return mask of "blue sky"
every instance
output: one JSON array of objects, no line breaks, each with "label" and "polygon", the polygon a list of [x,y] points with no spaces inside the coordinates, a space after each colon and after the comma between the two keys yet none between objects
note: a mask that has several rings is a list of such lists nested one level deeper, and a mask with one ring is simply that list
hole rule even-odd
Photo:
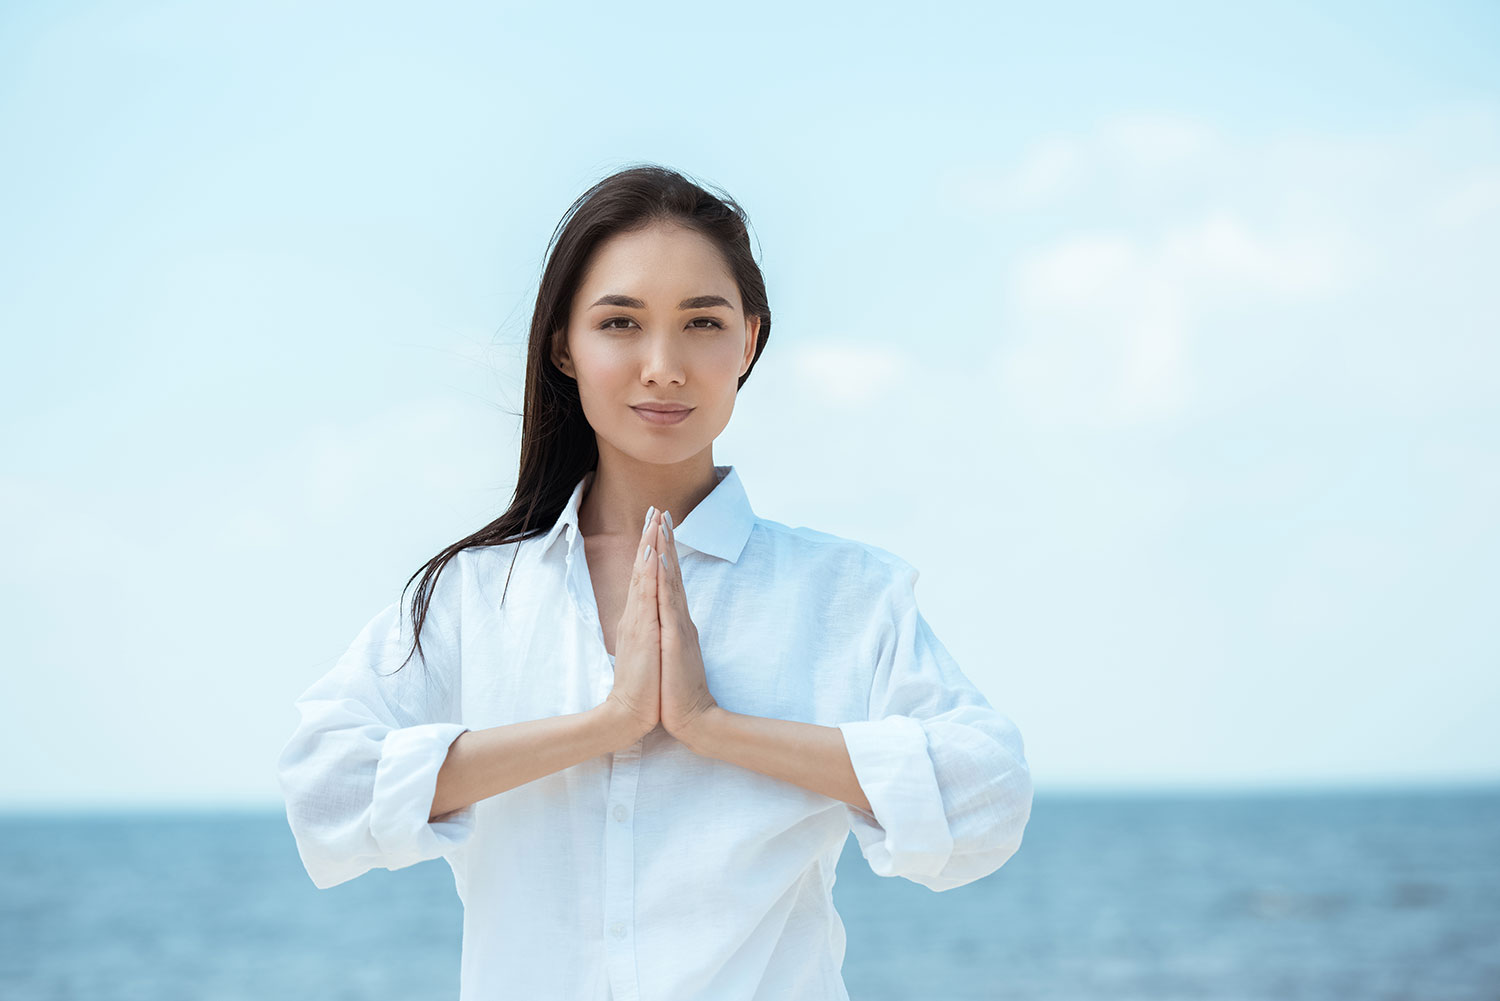
[{"label": "blue sky", "polygon": [[0,804],[25,805],[278,804],[273,761],[296,720],[291,704],[428,557],[502,511],[515,477],[524,341],[547,238],[570,201],[601,176],[635,161],[663,163],[724,188],[748,209],[771,299],[774,333],[714,457],[737,466],[760,515],[882,545],[919,566],[922,610],[968,674],[1021,728],[1039,789],[1249,788],[1500,780],[1500,630],[1500,282],[1500,12],[1487,5],[1268,5],[1213,13],[1194,5],[758,6],[753,12],[682,6],[162,4],[8,4],[0,14],[0,315],[9,363],[0,369],[9,718],[0,740],[29,764],[0,774]]}]

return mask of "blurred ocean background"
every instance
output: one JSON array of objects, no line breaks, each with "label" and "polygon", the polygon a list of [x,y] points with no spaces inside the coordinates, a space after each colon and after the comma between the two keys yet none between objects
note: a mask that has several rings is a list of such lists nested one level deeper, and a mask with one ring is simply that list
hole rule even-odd
[{"label": "blurred ocean background", "polygon": [[[838,868],[834,896],[849,935],[843,973],[853,1001],[1495,1001],[1500,995],[1500,787],[1485,788],[1162,796],[1038,795],[1022,849],[994,875],[940,894],[908,881],[874,876],[850,837]],[[236,814],[9,815],[0,822],[0,996],[9,1001],[313,1000],[440,1001],[457,997],[462,911],[447,863],[438,859],[393,872],[379,869],[323,892],[306,879],[282,814],[248,811]]]}]

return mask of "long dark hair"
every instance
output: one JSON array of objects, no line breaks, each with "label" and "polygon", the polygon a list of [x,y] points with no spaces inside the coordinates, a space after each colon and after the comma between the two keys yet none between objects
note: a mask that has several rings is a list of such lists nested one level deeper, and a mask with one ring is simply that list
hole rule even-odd
[{"label": "long dark hair", "polygon": [[[680,172],[648,163],[623,169],[598,182],[573,202],[552,234],[532,318],[527,357],[519,473],[510,507],[493,522],[442,550],[412,575],[402,593],[420,576],[409,619],[415,623],[413,647],[401,666],[421,651],[420,636],[437,576],[451,559],[465,548],[502,545],[544,534],[557,519],[579,480],[598,465],[597,439],[582,410],[577,383],[550,361],[553,340],[565,334],[576,289],[595,248],[606,238],[662,222],[684,225],[711,239],[721,251],[736,282],[746,317],[760,316],[758,341],[750,367],[739,379],[737,388],[743,387],[768,341],[772,321],[763,276],[750,248],[747,213],[721,189],[709,190]],[[501,604],[511,578],[508,572]]]}]

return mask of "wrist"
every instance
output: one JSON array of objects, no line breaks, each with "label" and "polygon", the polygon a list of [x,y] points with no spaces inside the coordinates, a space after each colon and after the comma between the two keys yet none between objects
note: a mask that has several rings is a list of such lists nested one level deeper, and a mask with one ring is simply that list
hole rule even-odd
[{"label": "wrist", "polygon": [[718,705],[714,704],[693,718],[692,722],[673,735],[685,746],[694,753],[703,756],[712,756],[713,736],[729,712]]},{"label": "wrist", "polygon": [[616,746],[624,747],[640,739],[649,731],[623,706],[612,698],[608,698],[591,711],[599,727],[611,735],[611,740]]}]

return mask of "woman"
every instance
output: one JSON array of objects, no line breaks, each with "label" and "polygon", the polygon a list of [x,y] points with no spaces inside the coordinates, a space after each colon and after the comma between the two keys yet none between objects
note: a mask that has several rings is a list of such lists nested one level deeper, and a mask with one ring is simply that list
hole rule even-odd
[{"label": "woman", "polygon": [[441,856],[451,865],[464,907],[462,998],[657,999],[847,998],[841,974],[846,935],[831,898],[836,863],[851,829],[873,871],[945,891],[992,873],[1018,850],[1033,798],[1020,732],[967,680],[916,607],[917,569],[885,549],[755,516],[735,467],[715,465],[711,449],[770,334],[770,311],[741,208],[669,170],[644,165],[609,176],[573,203],[552,240],[530,331],[522,449],[515,498],[503,516],[429,560],[409,609],[398,600],[374,618],[335,667],[297,700],[302,720],[277,762],[289,820],[304,865],[318,888]]}]

